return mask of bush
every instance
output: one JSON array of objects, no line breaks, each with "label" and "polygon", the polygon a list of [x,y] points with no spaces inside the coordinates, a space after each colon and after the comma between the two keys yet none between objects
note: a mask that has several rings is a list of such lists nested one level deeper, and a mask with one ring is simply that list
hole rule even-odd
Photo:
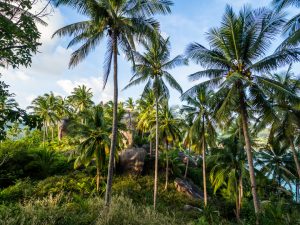
[{"label": "bush", "polygon": [[17,180],[22,179],[28,177],[35,179],[40,179],[56,174],[62,174],[72,169],[72,163],[68,162],[67,157],[60,153],[47,149],[36,147],[30,147],[26,141],[21,140],[16,142],[6,141],[1,144],[0,151],[0,162],[4,161],[0,168],[0,188],[4,188],[10,185],[13,185]]},{"label": "bush", "polygon": [[28,225],[26,224],[37,225],[43,224],[64,225],[94,224],[101,225],[123,225],[127,224],[136,225],[144,225],[176,224],[174,217],[158,213],[150,208],[139,205],[134,205],[132,201],[124,196],[113,197],[109,212],[104,205],[104,201],[98,197],[83,199],[77,196],[72,198],[68,197],[64,197],[64,194],[60,194],[55,197],[51,195],[46,198],[28,201],[22,204],[10,205],[8,206],[0,205],[0,224],[7,225]]},{"label": "bush", "polygon": [[25,179],[24,181],[20,180],[15,183],[15,185],[10,186],[7,188],[0,191],[0,201],[8,201],[10,202],[17,201],[24,198],[31,197],[34,192],[34,188],[32,184],[29,179]]}]

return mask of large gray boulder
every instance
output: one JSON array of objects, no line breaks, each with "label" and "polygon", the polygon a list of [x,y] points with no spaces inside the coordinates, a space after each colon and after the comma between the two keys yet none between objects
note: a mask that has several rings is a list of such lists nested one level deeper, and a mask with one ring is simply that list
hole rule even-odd
[{"label": "large gray boulder", "polygon": [[176,188],[178,192],[180,192],[193,199],[198,200],[203,200],[203,194],[200,190],[193,182],[187,180],[179,179],[181,178],[176,178],[174,182]]},{"label": "large gray boulder", "polygon": [[126,149],[120,152],[119,155],[119,165],[122,172],[126,173],[137,174],[141,174],[143,169],[144,165],[145,158],[147,153],[145,149],[141,148],[132,148],[130,149]]}]

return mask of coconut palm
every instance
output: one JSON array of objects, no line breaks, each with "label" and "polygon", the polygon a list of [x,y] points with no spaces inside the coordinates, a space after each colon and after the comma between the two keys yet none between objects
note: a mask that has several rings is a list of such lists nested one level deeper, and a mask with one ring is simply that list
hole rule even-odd
[{"label": "coconut palm", "polygon": [[240,218],[240,214],[242,205],[243,193],[243,181],[247,176],[245,175],[249,172],[246,169],[246,156],[243,145],[243,141],[241,135],[242,132],[239,120],[238,118],[236,121],[234,121],[228,131],[221,136],[218,146],[212,149],[207,161],[208,161],[208,166],[211,166],[210,175],[209,175],[211,183],[214,188],[215,193],[221,189],[221,192],[225,198],[231,200],[233,199],[236,205],[235,213],[238,221]]},{"label": "coconut palm", "polygon": [[64,5],[74,8],[81,14],[88,18],[88,20],[68,25],[56,31],[54,35],[63,36],[74,36],[67,47],[71,47],[79,43],[83,43],[72,55],[69,65],[70,67],[75,66],[87,56],[101,41],[105,37],[107,37],[107,51],[105,56],[104,71],[104,89],[107,82],[108,77],[110,73],[112,60],[114,63],[113,67],[114,73],[113,77],[114,83],[114,95],[113,100],[114,104],[112,138],[108,170],[107,187],[105,198],[106,205],[110,205],[114,157],[117,138],[117,120],[118,98],[118,55],[119,49],[123,50],[130,57],[132,48],[134,48],[134,37],[139,40],[152,35],[158,27],[158,23],[150,16],[157,13],[165,14],[170,12],[171,1],[163,0],[90,0],[85,1],[77,0],[55,0],[57,6]]},{"label": "coconut palm", "polygon": [[263,8],[253,10],[248,7],[244,7],[237,15],[230,6],[227,6],[220,27],[210,29],[206,36],[210,45],[209,49],[198,43],[190,44],[186,51],[187,57],[191,59],[202,66],[204,70],[190,75],[190,80],[197,80],[203,77],[209,78],[208,80],[194,86],[186,93],[194,93],[200,86],[218,87],[216,94],[218,110],[217,111],[217,118],[221,121],[226,121],[231,118],[230,114],[234,112],[241,117],[243,131],[251,181],[253,201],[256,214],[260,213],[260,202],[257,195],[256,186],[256,182],[253,163],[251,141],[249,131],[249,111],[253,110],[264,115],[267,120],[275,116],[274,111],[263,92],[262,86],[272,88],[282,92],[286,92],[284,87],[268,77],[262,77],[261,74],[300,59],[300,50],[297,48],[290,49],[286,48],[278,50],[269,56],[265,56],[272,40],[280,33],[285,21],[282,14]]},{"label": "coconut palm", "polygon": [[67,117],[69,118],[72,114],[72,113],[69,106],[68,102],[66,98],[62,98],[61,96],[56,96],[56,106],[54,110],[56,115],[57,115],[58,120],[57,123],[57,129],[58,141],[60,141],[62,136],[61,129],[61,122],[63,118]]},{"label": "coconut palm", "polygon": [[[118,105],[117,125],[117,134],[116,149],[115,156],[117,156],[118,151],[122,150],[125,146],[125,142],[128,141],[124,133],[128,131],[127,125],[124,121],[125,115],[126,117],[126,111],[122,102],[121,101]],[[111,101],[110,101],[105,104],[104,105],[104,111],[107,122],[110,126],[112,129],[113,113],[114,103]]]},{"label": "coconut palm", "polygon": [[167,101],[164,101],[159,112],[159,133],[161,138],[165,143],[166,149],[165,154],[166,152],[166,174],[165,187],[165,191],[168,187],[169,169],[169,165],[168,152],[170,144],[180,140],[181,139],[181,135],[180,126],[182,125],[182,121],[177,117],[175,113],[174,108],[170,108]]},{"label": "coconut palm", "polygon": [[[275,135],[277,139],[283,140],[288,143],[288,145],[292,151],[297,173],[300,180],[300,165],[297,151],[295,145],[296,135],[300,129],[300,125],[299,121],[300,117],[300,112],[298,108],[300,102],[300,98],[297,96],[300,90],[300,78],[294,76],[292,72],[292,67],[291,65],[285,73],[281,73],[269,74],[270,77],[277,82],[285,87],[285,89],[291,93],[288,95],[280,91],[271,89],[265,88],[265,92],[270,99],[271,99],[273,108],[277,111],[277,116],[272,123],[271,131],[271,135]],[[264,126],[264,122],[262,121],[262,125],[260,126]]]},{"label": "coconut palm", "polygon": [[256,156],[256,162],[257,168],[261,168],[260,170],[265,176],[274,180],[277,184],[278,190],[283,189],[280,187],[288,185],[291,188],[291,181],[295,179],[295,175],[290,171],[289,166],[292,162],[292,157],[288,149],[289,145],[283,142],[277,141],[279,140],[273,137],[269,139],[269,144],[264,148],[259,151]]},{"label": "coconut palm", "polygon": [[[52,92],[49,94],[44,94],[43,96],[39,96],[32,101],[32,105],[27,108],[31,109],[35,115],[38,115],[43,121],[43,131],[44,129],[43,136],[43,142],[45,145],[45,141],[47,137],[48,139],[48,130],[51,125],[55,124],[55,123],[58,119],[58,117],[55,112],[57,108],[57,99]],[[53,134],[52,136],[53,139]],[[53,133],[53,129],[52,132]]]},{"label": "coconut palm", "polygon": [[129,97],[125,103],[126,110],[128,111],[129,121],[129,129],[132,130],[133,128],[133,121],[131,120],[133,120],[132,116],[133,118],[133,113],[135,109],[135,105],[134,101],[130,96],[130,99]]},{"label": "coconut palm", "polygon": [[96,167],[97,171],[96,178],[96,185],[97,191],[99,191],[100,177],[101,176],[100,172],[103,167],[105,163],[106,156],[106,152],[109,148],[110,142],[110,130],[111,126],[107,122],[106,118],[104,116],[103,106],[99,105],[93,107],[91,116],[87,117],[86,124],[79,124],[76,122],[69,125],[70,135],[80,137],[81,141],[77,149],[77,154],[79,155],[76,159],[74,163],[74,167],[76,168],[82,165],[88,166],[92,160],[96,160]]},{"label": "coconut palm", "polygon": [[[295,15],[285,24],[283,31],[284,34],[288,36],[283,42],[280,47],[293,46],[295,46],[299,44],[300,38],[300,13],[299,13]],[[287,7],[292,6],[299,8],[300,8],[300,1],[298,0],[273,0],[272,3],[275,8],[279,11]]]},{"label": "coconut palm", "polygon": [[167,70],[174,68],[175,66],[182,65],[185,61],[181,56],[177,56],[170,60],[170,44],[169,39],[163,40],[157,37],[149,42],[143,42],[143,47],[145,48],[145,52],[142,54],[134,51],[134,60],[136,64],[134,67],[134,75],[125,89],[141,83],[147,82],[143,92],[152,89],[155,97],[156,125],[156,132],[155,137],[156,137],[155,160],[155,169],[154,192],[154,208],[156,208],[157,187],[158,171],[158,157],[159,135],[159,127],[158,123],[159,115],[159,101],[164,98],[169,98],[169,90],[166,84],[166,82],[173,88],[182,93],[182,90],[180,86],[170,73]]},{"label": "coconut palm", "polygon": [[[69,97],[68,95],[68,101],[73,107],[78,114],[82,117],[83,112],[85,111],[93,105],[94,103],[92,100],[93,94],[91,90],[91,88],[88,88],[84,85],[80,86],[80,84],[77,88],[76,86]],[[84,123],[84,119],[82,119],[82,123]]]},{"label": "coconut palm", "polygon": [[206,152],[208,146],[213,147],[216,139],[215,122],[213,116],[213,110],[212,106],[213,102],[213,96],[214,92],[204,87],[200,87],[193,95],[184,94],[181,98],[189,104],[183,106],[181,110],[185,111],[192,122],[192,125],[190,129],[190,136],[191,142],[195,150],[202,153],[202,162],[203,180],[204,198],[204,202],[205,206],[207,206],[206,173]]},{"label": "coconut palm", "polygon": [[147,89],[146,91],[145,89],[141,97],[137,102],[137,127],[136,125],[137,130],[141,131],[143,137],[144,133],[149,133],[148,139],[150,144],[150,150],[149,148],[150,156],[151,158],[152,156],[152,146],[153,140],[155,136],[152,131],[153,131],[152,126],[156,127],[155,126],[155,124],[152,124],[152,121],[155,121],[155,97],[154,93],[151,89]]},{"label": "coconut palm", "polygon": [[192,142],[192,133],[190,128],[192,127],[192,121],[188,121],[190,120],[189,118],[185,118],[186,121],[187,119],[187,123],[185,125],[185,132],[183,140],[183,146],[187,148],[188,150],[188,152],[186,154],[186,166],[184,175],[184,179],[188,178],[187,177],[190,160],[190,153]]},{"label": "coconut palm", "polygon": [[155,120],[155,97],[154,92],[150,89],[145,89],[141,97],[137,102],[138,105],[137,108],[138,113],[137,118],[137,129],[141,131],[142,133],[149,132],[150,132],[151,129],[149,121]]}]

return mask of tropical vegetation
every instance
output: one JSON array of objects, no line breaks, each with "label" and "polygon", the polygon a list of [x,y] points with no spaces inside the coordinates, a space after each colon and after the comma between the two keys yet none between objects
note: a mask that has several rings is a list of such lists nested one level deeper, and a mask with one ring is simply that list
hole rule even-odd
[{"label": "tropical vegetation", "polygon": [[[300,224],[300,135],[300,78],[296,69],[300,59],[299,14],[287,18],[286,7],[298,8],[300,4],[298,0],[275,0],[267,7],[256,9],[246,5],[236,12],[230,5],[226,6],[220,25],[210,29],[206,34],[207,42],[195,42],[188,44],[184,53],[172,56],[171,41],[160,27],[158,14],[169,15],[174,3],[168,0],[56,0],[49,2],[55,7],[71,7],[86,20],[59,28],[52,36],[71,37],[67,47],[72,49],[69,67],[73,68],[88,57],[105,40],[107,45],[104,63],[103,88],[107,85],[111,70],[113,71],[113,92],[112,101],[97,99],[93,89],[87,85],[78,85],[65,97],[51,91],[35,97],[26,109],[22,109],[4,81],[0,81],[0,224],[195,224]],[[37,2],[20,0],[10,1],[0,1],[0,29],[4,31],[1,43],[0,64],[18,70],[19,65],[30,66],[32,55],[37,52],[39,33],[37,22],[44,23],[42,14],[34,14],[29,11]],[[119,100],[119,60],[121,52],[132,71],[132,77],[123,90],[125,92],[139,85],[144,85],[139,96],[132,96],[125,100]],[[174,69],[194,62],[199,71],[192,74],[179,74],[188,77],[192,87],[183,91]],[[180,104],[174,105],[172,88],[180,94]]]}]

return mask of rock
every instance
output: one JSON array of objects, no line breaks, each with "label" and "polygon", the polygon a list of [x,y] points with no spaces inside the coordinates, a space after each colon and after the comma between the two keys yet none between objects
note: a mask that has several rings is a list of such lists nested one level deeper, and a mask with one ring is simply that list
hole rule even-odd
[{"label": "rock", "polygon": [[120,152],[119,155],[119,162],[120,170],[125,173],[137,174],[141,174],[143,170],[145,157],[146,157],[146,150],[142,148],[133,148],[129,149],[126,149]]},{"label": "rock", "polygon": [[187,155],[183,152],[179,152],[178,155],[178,157],[182,163],[183,162],[185,164],[186,164],[188,159],[189,159],[189,167],[197,167],[197,163],[196,160],[191,157]]},{"label": "rock", "polygon": [[189,205],[185,205],[183,209],[185,210],[183,211],[191,211],[195,210],[196,211],[203,212],[203,210],[199,208]]},{"label": "rock", "polygon": [[203,194],[197,186],[190,181],[181,179],[180,178],[176,178],[174,182],[176,187],[177,191],[183,193],[191,198],[195,199],[196,200],[203,200]]},{"label": "rock", "polygon": [[59,139],[60,139],[67,134],[67,127],[69,123],[70,120],[67,118],[63,118],[60,122],[61,125],[59,127]]}]

